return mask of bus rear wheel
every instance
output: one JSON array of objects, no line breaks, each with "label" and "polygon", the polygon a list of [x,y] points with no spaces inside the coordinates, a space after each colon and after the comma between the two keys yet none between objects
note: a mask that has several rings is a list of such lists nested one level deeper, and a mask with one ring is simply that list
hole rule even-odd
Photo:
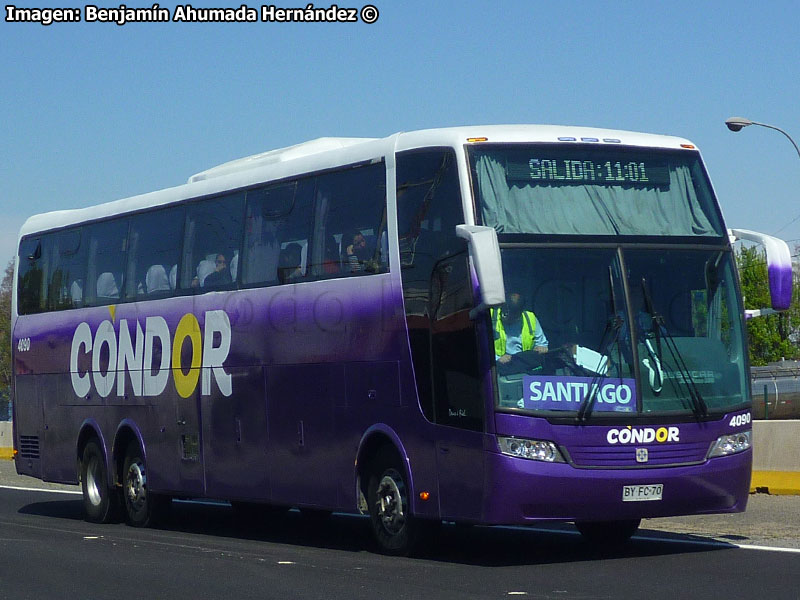
[{"label": "bus rear wheel", "polygon": [[372,466],[368,486],[367,495],[372,532],[381,552],[387,554],[404,556],[411,553],[419,540],[420,522],[411,515],[409,490],[404,472],[399,461],[388,450],[379,452]]},{"label": "bus rear wheel", "polygon": [[95,523],[110,523],[119,520],[121,509],[121,500],[118,490],[110,486],[105,456],[99,443],[93,439],[86,444],[82,454],[80,468],[80,476],[85,516],[87,521]]},{"label": "bus rear wheel", "polygon": [[149,527],[160,521],[165,516],[171,502],[171,497],[153,494],[148,488],[147,469],[143,454],[137,444],[133,443],[127,449],[123,468],[122,479],[123,495],[127,522],[131,525],[137,527]]},{"label": "bus rear wheel", "polygon": [[641,522],[641,519],[632,519],[632,520],[597,522],[576,522],[575,525],[585,540],[594,545],[600,546],[604,545],[611,546],[623,544],[629,540],[636,532]]}]

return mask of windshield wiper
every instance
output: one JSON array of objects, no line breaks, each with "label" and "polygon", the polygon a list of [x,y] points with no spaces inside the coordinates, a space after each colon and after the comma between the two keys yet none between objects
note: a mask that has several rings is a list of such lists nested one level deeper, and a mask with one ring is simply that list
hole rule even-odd
[{"label": "windshield wiper", "polygon": [[[614,287],[612,267],[608,267],[612,315],[608,320],[603,334],[600,341],[599,348],[601,356],[606,356],[606,350],[615,344],[619,338],[624,321],[619,314],[617,307],[616,295]],[[603,380],[607,377],[608,361],[605,361],[605,368],[601,371],[596,371],[582,400],[576,418],[579,421],[584,421],[588,419],[594,406],[599,390],[599,381]],[[617,344],[618,356],[618,365],[621,365],[621,350]],[[613,330],[613,336],[606,344],[605,339]]]},{"label": "windshield wiper", "polygon": [[[665,320],[663,316],[656,312],[644,276],[641,283],[646,312],[650,315],[652,326],[651,336],[655,337],[657,353],[653,352],[649,336],[645,336],[645,345],[651,358],[654,362],[653,368],[657,371],[657,375],[660,382],[658,392],[651,382],[655,394],[659,392],[663,382],[661,341],[662,333],[667,348],[680,374],[692,405],[693,413],[697,416],[707,416],[708,412],[707,406],[681,354],[673,337],[665,326]],[[650,373],[654,375],[655,370]]]}]

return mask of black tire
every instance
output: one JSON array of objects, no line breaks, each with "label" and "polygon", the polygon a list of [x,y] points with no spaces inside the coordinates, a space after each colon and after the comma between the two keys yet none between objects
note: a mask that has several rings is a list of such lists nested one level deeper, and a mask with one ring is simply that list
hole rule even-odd
[{"label": "black tire", "polygon": [[586,541],[597,546],[618,546],[627,542],[636,532],[641,522],[641,518],[632,520],[597,522],[576,522],[575,525]]},{"label": "black tire", "polygon": [[141,451],[137,443],[132,443],[127,448],[122,475],[122,485],[125,511],[128,524],[137,527],[148,527],[160,522],[165,518],[171,503],[171,497],[151,493],[148,488],[147,479],[147,468]]},{"label": "black tire", "polygon": [[119,521],[121,514],[121,498],[118,490],[109,485],[109,472],[105,459],[105,455],[97,439],[91,439],[84,448],[80,465],[80,477],[85,517],[87,521],[95,523],[110,523]]},{"label": "black tire", "polygon": [[381,552],[390,555],[407,556],[414,550],[419,540],[422,527],[420,521],[411,514],[410,493],[404,468],[399,458],[393,450],[385,447],[380,450],[371,465],[368,482],[367,497],[372,532]]}]

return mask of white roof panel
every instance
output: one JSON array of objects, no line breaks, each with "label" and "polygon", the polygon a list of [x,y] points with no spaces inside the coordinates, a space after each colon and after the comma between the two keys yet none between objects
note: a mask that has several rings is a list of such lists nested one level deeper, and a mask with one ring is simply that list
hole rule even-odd
[{"label": "white roof panel", "polygon": [[191,176],[187,184],[90,207],[46,213],[31,217],[22,226],[20,236],[143,209],[220,193],[308,172],[312,172],[385,156],[395,151],[432,146],[462,147],[469,138],[487,138],[487,142],[501,142],[566,143],[563,138],[573,138],[575,142],[590,141],[640,147],[679,148],[692,142],[682,138],[607,129],[548,125],[485,125],[432,129],[400,133],[384,138],[343,138],[325,137],[228,162]]}]

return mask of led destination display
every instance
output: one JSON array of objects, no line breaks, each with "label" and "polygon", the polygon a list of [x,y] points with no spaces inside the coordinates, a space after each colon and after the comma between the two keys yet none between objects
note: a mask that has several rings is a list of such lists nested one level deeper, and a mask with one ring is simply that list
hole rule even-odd
[{"label": "led destination display", "polygon": [[510,180],[583,185],[642,186],[669,186],[669,166],[665,162],[643,161],[639,155],[633,160],[628,156],[583,156],[579,154],[549,153],[537,156],[532,156],[524,162],[515,160],[506,164],[507,176]]}]

